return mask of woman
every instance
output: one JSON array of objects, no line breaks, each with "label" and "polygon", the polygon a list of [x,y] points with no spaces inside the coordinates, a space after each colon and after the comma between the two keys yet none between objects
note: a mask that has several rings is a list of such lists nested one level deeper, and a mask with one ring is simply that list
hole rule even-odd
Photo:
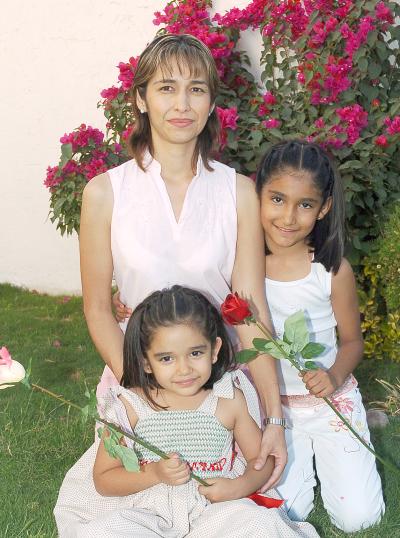
[{"label": "woman", "polygon": [[[218,307],[232,289],[248,299],[262,321],[269,323],[264,291],[263,239],[259,213],[259,203],[252,181],[224,165],[209,158],[218,137],[218,121],[214,107],[218,86],[218,75],[210,51],[192,35],[168,35],[158,36],[141,55],[134,78],[132,107],[135,120],[135,128],[130,140],[132,160],[91,180],[84,190],[80,232],[80,249],[84,310],[90,334],[106,366],[98,392],[100,396],[111,384],[117,384],[122,372],[123,326],[118,325],[112,314],[110,288],[113,272],[124,304],[133,308],[152,291],[177,284],[199,289]],[[262,356],[250,363],[250,369],[268,418],[281,419],[282,413],[274,361],[270,356]],[[262,448],[254,467],[261,468],[270,454],[275,456],[275,468],[267,487],[277,482],[286,462],[283,426],[269,423],[264,432]],[[259,335],[255,328],[242,325],[236,330],[243,347],[251,347],[253,338]]]}]

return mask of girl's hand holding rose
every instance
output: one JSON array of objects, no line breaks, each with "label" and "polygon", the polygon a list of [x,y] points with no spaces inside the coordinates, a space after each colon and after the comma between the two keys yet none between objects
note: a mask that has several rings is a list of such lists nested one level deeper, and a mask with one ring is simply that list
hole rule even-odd
[{"label": "girl's hand holding rose", "polygon": [[154,471],[159,481],[172,486],[182,485],[190,480],[190,469],[187,463],[181,460],[178,454],[172,453],[168,455],[170,459],[162,459],[152,465],[154,465]]}]

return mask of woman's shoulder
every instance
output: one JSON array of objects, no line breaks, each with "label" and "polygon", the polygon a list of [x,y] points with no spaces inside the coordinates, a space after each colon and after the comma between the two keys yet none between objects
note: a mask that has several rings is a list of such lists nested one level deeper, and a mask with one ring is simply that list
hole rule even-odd
[{"label": "woman's shoulder", "polygon": [[90,180],[88,184],[84,187],[82,202],[82,207],[83,211],[92,209],[101,214],[108,214],[112,211],[113,195],[112,187],[109,180],[107,173],[103,173]]},{"label": "woman's shoulder", "polygon": [[236,173],[236,177],[238,194],[240,194],[244,196],[248,196],[256,198],[255,184],[253,180],[247,176],[244,175],[239,173]]},{"label": "woman's shoulder", "polygon": [[237,205],[239,216],[242,212],[245,218],[253,214],[255,219],[259,219],[259,200],[255,190],[255,186],[254,181],[250,178],[241,174],[237,173],[236,175]]}]

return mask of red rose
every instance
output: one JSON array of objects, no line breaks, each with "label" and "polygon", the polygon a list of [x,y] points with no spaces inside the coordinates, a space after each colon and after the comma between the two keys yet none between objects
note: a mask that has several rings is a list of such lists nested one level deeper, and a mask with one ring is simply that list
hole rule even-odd
[{"label": "red rose", "polygon": [[223,318],[225,322],[231,325],[236,325],[241,323],[248,317],[252,316],[248,303],[243,299],[239,297],[237,292],[234,294],[229,294],[221,306],[221,313]]}]

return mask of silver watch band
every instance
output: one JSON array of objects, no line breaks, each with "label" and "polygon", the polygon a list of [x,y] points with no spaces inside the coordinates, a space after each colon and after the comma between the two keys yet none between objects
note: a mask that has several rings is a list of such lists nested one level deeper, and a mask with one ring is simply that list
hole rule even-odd
[{"label": "silver watch band", "polygon": [[268,417],[264,419],[264,425],[272,424],[281,426],[285,428],[286,426],[286,419],[284,418]]}]

